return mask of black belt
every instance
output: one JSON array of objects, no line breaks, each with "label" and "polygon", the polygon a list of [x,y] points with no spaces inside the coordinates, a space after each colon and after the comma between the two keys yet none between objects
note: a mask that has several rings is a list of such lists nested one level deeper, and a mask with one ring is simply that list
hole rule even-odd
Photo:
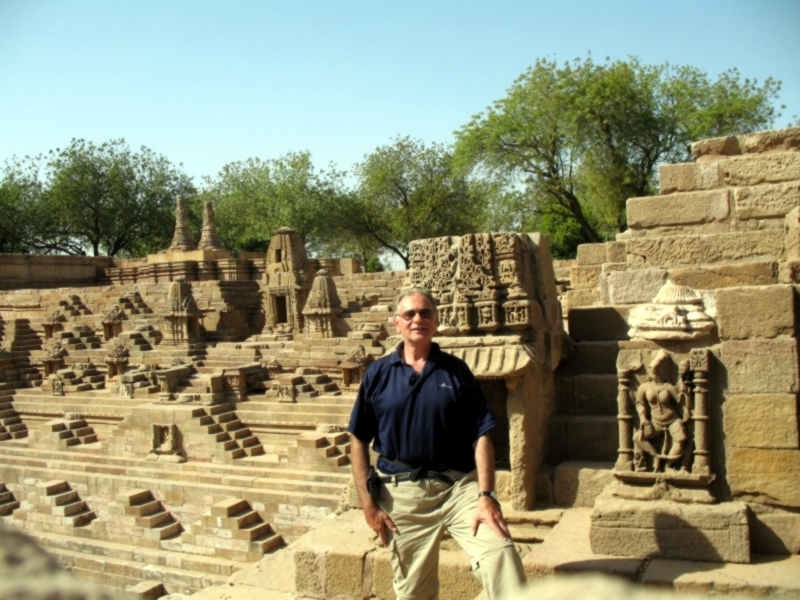
[{"label": "black belt", "polygon": [[380,481],[385,484],[392,483],[397,483],[407,481],[415,482],[422,479],[437,479],[451,485],[454,483],[454,479],[443,473],[435,470],[425,469],[420,467],[412,471],[404,472],[393,475],[385,476],[379,476]]}]

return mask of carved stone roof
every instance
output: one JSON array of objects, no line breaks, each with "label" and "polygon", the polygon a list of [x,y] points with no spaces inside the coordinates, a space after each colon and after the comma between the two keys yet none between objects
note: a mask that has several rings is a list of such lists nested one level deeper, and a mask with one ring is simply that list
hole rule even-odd
[{"label": "carved stone roof", "polygon": [[267,252],[267,263],[269,272],[274,272],[276,269],[282,271],[302,271],[307,269],[308,258],[305,247],[302,240],[295,230],[289,227],[280,227],[271,239]]},{"label": "carved stone roof", "polygon": [[533,367],[534,363],[533,349],[526,345],[514,345],[510,346],[460,348],[456,347],[442,348],[442,350],[465,361],[477,379],[503,379],[521,375]]},{"label": "carved stone roof", "polygon": [[341,307],[341,303],[337,293],[336,286],[327,270],[321,268],[317,273],[312,285],[308,298],[302,312],[305,315],[312,315],[331,314],[338,311]]},{"label": "carved stone roof", "polygon": [[203,226],[200,240],[197,247],[202,250],[223,250],[222,246],[217,234],[215,223],[214,211],[212,202],[209,201],[204,204],[203,219]]},{"label": "carved stone roof", "polygon": [[175,215],[176,221],[173,239],[169,247],[170,250],[190,251],[196,249],[188,224],[188,219],[184,197],[178,196],[176,199],[176,206]]},{"label": "carved stone roof", "polygon": [[129,351],[125,346],[120,344],[116,346],[111,350],[105,360],[117,360],[129,357]]},{"label": "carved stone roof", "polygon": [[360,368],[367,364],[372,357],[366,354],[364,347],[361,345],[357,345],[345,358],[339,365],[340,368],[347,369],[353,369]]}]

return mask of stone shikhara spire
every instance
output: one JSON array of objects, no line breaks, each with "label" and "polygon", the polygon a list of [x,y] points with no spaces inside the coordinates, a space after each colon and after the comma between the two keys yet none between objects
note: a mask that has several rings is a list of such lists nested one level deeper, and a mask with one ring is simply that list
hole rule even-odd
[{"label": "stone shikhara spire", "polygon": [[201,237],[197,247],[201,250],[223,250],[222,246],[216,231],[215,220],[213,206],[212,202],[209,201],[204,204],[203,221],[203,225]]},{"label": "stone shikhara spire", "polygon": [[188,226],[188,221],[185,200],[181,195],[176,198],[176,208],[175,213],[176,221],[173,239],[169,247],[169,250],[189,251],[197,248],[193,242],[191,232]]}]

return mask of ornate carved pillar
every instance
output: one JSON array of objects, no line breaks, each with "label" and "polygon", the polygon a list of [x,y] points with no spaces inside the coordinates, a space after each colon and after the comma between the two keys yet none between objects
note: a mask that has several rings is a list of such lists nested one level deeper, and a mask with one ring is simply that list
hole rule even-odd
[{"label": "ornate carved pillar", "polygon": [[693,474],[710,475],[710,467],[708,443],[709,432],[708,427],[708,382],[707,378],[708,370],[708,351],[704,349],[695,349],[690,353],[690,367],[693,372],[694,394],[694,408],[692,412],[692,419],[694,423],[694,460],[692,470]]},{"label": "ornate carved pillar", "polygon": [[630,410],[631,405],[630,398],[630,370],[618,370],[618,395],[617,399],[618,407],[618,420],[619,436],[618,459],[614,470],[621,471],[633,471],[633,447],[632,443],[633,423],[633,416]]}]

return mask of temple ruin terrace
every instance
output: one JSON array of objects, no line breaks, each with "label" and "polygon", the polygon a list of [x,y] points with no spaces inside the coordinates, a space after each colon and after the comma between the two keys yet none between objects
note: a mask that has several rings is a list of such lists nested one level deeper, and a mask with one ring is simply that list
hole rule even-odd
[{"label": "temple ruin terrace", "polygon": [[[660,195],[627,200],[628,229],[613,242],[580,245],[576,261],[553,261],[546,235],[521,232],[481,232],[412,242],[408,271],[365,273],[355,258],[310,258],[298,234],[286,226],[272,236],[267,252],[233,254],[221,248],[210,203],[205,206],[201,238],[193,239],[182,198],[177,200],[175,234],[169,248],[140,260],[0,254],[0,526],[21,529],[78,577],[143,599],[178,594],[214,599],[231,589],[263,598],[394,598],[388,554],[366,526],[350,479],[347,422],[365,367],[393,350],[399,340],[392,323],[393,299],[404,287],[428,287],[437,300],[441,323],[438,344],[472,368],[501,425],[492,432],[498,460],[498,491],[530,581],[560,573],[599,572],[686,592],[800,595],[800,438],[798,425],[800,238],[800,127],[695,142],[692,162],[660,167]],[[443,599],[473,599],[482,592],[466,554],[446,538],[439,559]]]}]

